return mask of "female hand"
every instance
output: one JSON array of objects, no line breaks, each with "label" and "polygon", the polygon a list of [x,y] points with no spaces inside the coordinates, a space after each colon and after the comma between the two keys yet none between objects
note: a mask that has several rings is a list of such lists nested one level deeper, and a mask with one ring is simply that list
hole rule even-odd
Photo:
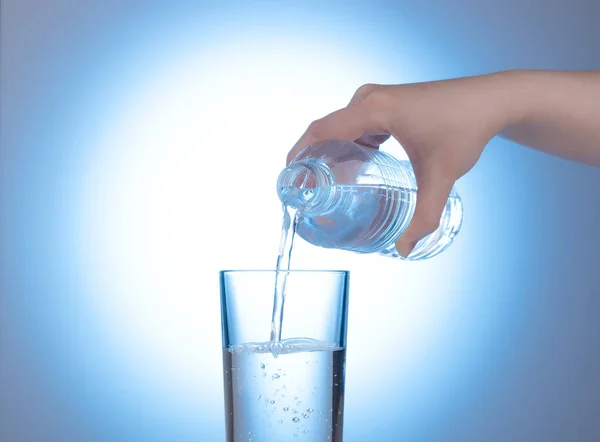
[{"label": "female hand", "polygon": [[488,78],[473,78],[414,84],[388,86],[368,84],[358,89],[347,106],[313,122],[288,154],[288,163],[305,147],[320,140],[339,139],[354,141],[365,146],[376,148],[391,136],[397,139],[405,150],[413,166],[418,187],[416,209],[409,226],[396,244],[398,252],[406,258],[420,239],[437,229],[441,215],[455,181],[466,173],[475,165],[488,141],[507,124],[506,115],[494,100],[495,93]]},{"label": "female hand", "polygon": [[376,149],[392,135],[403,146],[412,164],[418,185],[416,210],[409,226],[395,246],[402,256],[407,257],[419,240],[437,229],[444,206],[454,183],[475,165],[488,141],[498,134],[524,145],[561,157],[593,165],[600,165],[600,71],[577,72],[559,71],[507,71],[491,74],[438,81],[400,85],[383,85],[367,84],[358,89],[347,106],[313,122],[288,154],[288,163],[305,147],[317,141],[329,139],[345,139]]}]

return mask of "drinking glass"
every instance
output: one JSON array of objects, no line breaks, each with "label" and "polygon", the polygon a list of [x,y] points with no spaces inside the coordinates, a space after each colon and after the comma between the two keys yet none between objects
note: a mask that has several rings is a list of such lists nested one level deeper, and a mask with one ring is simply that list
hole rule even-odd
[{"label": "drinking glass", "polygon": [[[329,270],[319,271],[276,271],[229,270],[220,272],[224,384],[227,442],[342,442],[349,272]],[[278,274],[286,279],[280,341],[271,335],[274,304],[275,279]]]}]

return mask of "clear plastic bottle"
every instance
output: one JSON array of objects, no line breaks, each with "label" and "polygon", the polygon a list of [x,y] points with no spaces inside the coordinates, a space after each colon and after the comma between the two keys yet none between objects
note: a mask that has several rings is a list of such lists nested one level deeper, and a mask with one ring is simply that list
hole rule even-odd
[{"label": "clear plastic bottle", "polygon": [[[329,140],[313,144],[300,152],[290,164],[280,173],[277,183],[278,195],[283,204],[298,209],[298,223],[296,232],[306,241],[317,246],[347,250],[359,253],[378,253],[382,255],[403,259],[396,250],[395,243],[408,226],[415,210],[417,185],[410,162],[398,160],[385,152],[342,140]],[[442,215],[439,228],[418,243],[407,259],[420,260],[435,256],[448,247],[461,227],[463,210],[461,199],[453,188]]]}]

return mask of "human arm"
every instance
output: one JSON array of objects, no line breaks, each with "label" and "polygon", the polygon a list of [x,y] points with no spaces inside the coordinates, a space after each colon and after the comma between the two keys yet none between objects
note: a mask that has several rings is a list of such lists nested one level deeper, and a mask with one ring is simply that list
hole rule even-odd
[{"label": "human arm", "polygon": [[396,244],[397,250],[406,257],[420,239],[432,232],[439,226],[440,216],[454,183],[475,165],[488,142],[497,135],[550,154],[600,167],[600,71],[578,72],[556,71],[506,71],[497,73],[430,82],[395,85],[365,85],[358,89],[347,106],[313,122],[288,154],[288,163],[303,148],[317,141],[334,138],[354,141],[377,149],[390,135],[396,138],[404,148],[412,164],[418,184],[417,206],[410,225]]}]

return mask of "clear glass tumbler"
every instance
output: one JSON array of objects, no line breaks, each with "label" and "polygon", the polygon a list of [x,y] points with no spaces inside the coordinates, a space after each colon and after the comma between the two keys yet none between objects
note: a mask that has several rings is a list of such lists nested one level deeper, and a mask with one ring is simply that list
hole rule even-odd
[{"label": "clear glass tumbler", "polygon": [[349,271],[287,271],[287,281],[280,342],[271,342],[271,322],[273,315],[276,271],[231,270],[220,272],[223,354],[223,365],[227,442],[342,442],[343,432],[343,414]]}]

